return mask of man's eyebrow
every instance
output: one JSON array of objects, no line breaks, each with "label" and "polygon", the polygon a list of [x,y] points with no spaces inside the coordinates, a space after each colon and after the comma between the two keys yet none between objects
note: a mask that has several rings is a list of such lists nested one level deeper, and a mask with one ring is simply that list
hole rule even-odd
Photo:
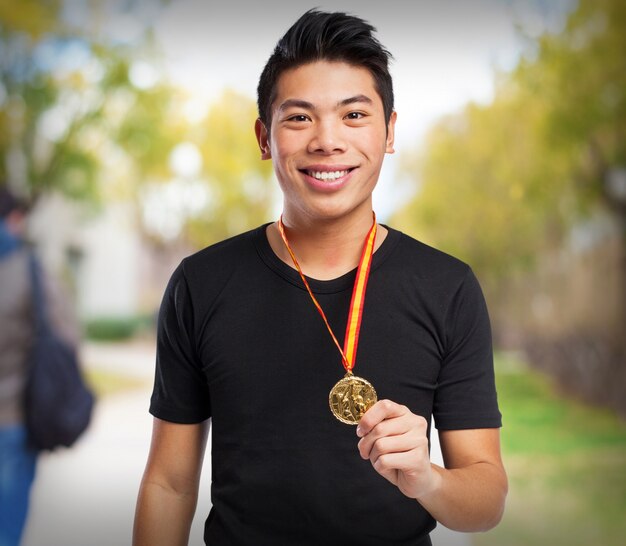
[{"label": "man's eyebrow", "polygon": [[338,107],[346,106],[357,103],[365,103],[370,105],[374,103],[370,98],[362,94],[361,94],[339,101],[337,104]]},{"label": "man's eyebrow", "polygon": [[279,111],[283,111],[289,108],[299,108],[309,110],[315,110],[315,106],[311,103],[307,101],[299,99],[288,99],[281,103],[278,109]]},{"label": "man's eyebrow", "polygon": [[[298,108],[308,110],[317,110],[313,103],[300,99],[288,99],[279,105],[278,111],[283,111],[292,108]],[[357,103],[364,103],[369,105],[373,104],[373,100],[363,94],[359,94],[342,100],[337,103],[337,107],[339,108]]]}]

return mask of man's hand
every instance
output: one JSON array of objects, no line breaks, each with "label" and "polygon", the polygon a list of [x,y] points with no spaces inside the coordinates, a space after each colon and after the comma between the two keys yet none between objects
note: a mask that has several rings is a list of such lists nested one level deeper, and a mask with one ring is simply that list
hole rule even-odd
[{"label": "man's hand", "polygon": [[412,413],[407,407],[388,400],[380,400],[362,416],[357,429],[357,435],[362,439],[357,444],[361,457],[369,460],[376,471],[396,486],[408,497],[418,499],[429,495],[436,489],[441,478],[432,468],[429,457],[427,431],[428,422],[423,417]]},{"label": "man's hand", "polygon": [[502,516],[507,489],[507,480],[500,456],[499,429],[446,430],[438,433],[446,468],[431,464],[429,458],[427,432],[428,423],[423,417],[413,414],[408,408],[388,400],[378,402],[363,415],[357,428],[357,435],[361,438],[358,444],[360,455],[365,459],[369,459],[376,471],[395,485],[407,496],[415,499],[437,520],[450,529],[466,532],[485,531],[495,526]]}]

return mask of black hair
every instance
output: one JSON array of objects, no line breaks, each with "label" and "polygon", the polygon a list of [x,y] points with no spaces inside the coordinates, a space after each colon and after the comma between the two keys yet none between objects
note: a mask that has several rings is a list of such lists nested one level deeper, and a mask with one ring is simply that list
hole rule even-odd
[{"label": "black hair", "polygon": [[269,132],[271,121],[271,108],[276,96],[276,85],[279,77],[285,71],[312,62],[322,60],[343,62],[368,69],[374,80],[375,87],[382,100],[387,125],[394,108],[394,98],[392,80],[388,67],[392,57],[373,34],[377,30],[363,19],[341,12],[328,13],[312,9],[303,14],[280,39],[262,71],[257,89],[257,102],[259,117]]}]

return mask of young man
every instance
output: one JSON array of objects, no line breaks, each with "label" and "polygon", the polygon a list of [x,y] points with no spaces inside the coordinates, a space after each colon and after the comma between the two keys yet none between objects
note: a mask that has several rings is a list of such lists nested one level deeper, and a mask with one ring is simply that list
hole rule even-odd
[{"label": "young man", "polygon": [[[256,130],[262,159],[272,159],[285,201],[281,220],[210,247],[184,260],[172,276],[160,310],[156,381],[150,409],[155,418],[151,450],[139,496],[134,533],[134,546],[186,545],[194,511],[209,422],[213,421],[212,460],[212,509],[206,522],[204,537],[206,544],[380,545],[393,544],[427,545],[436,520],[456,530],[473,531],[491,529],[501,518],[507,486],[499,448],[500,417],[494,385],[489,321],[482,293],[468,265],[375,222],[371,199],[385,154],[393,152],[395,116],[387,52],[372,35],[374,28],[360,19],[340,13],[308,12],[279,41],[260,78]],[[428,439],[431,414],[438,428],[446,469],[430,464]]]}]

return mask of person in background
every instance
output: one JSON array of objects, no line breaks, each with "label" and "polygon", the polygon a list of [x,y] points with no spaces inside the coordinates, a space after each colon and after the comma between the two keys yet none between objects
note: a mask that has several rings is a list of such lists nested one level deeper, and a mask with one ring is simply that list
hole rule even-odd
[{"label": "person in background", "polygon": [[[32,251],[25,242],[25,234],[28,210],[26,205],[4,187],[0,187],[0,546],[19,546],[28,513],[30,492],[35,476],[38,453],[28,446],[23,409],[23,393],[27,375],[30,349],[34,334],[31,281],[29,266],[29,255]],[[50,319],[56,331],[70,343],[77,345],[79,337],[79,329],[71,306],[57,283],[42,271]]]}]

